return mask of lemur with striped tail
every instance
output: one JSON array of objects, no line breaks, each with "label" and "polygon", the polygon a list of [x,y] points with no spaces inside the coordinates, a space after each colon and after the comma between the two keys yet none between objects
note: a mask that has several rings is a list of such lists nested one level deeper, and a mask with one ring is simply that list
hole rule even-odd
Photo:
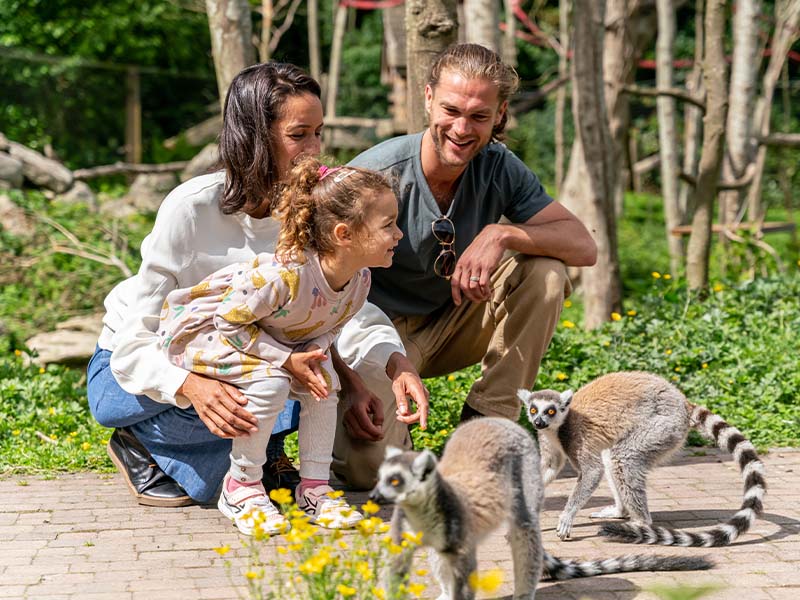
[{"label": "lemur with striped tail", "polygon": [[[559,520],[557,534],[562,540],[569,537],[574,518],[596,489],[604,471],[616,503],[592,514],[593,518],[631,518],[630,523],[609,523],[601,526],[599,534],[619,541],[651,544],[707,547],[728,545],[748,530],[763,511],[763,499],[766,489],[764,467],[751,443],[735,428],[707,409],[690,403],[676,387],[661,377],[646,372],[617,372],[598,377],[574,393],[545,390],[533,392],[519,389],[518,396],[525,406],[528,418],[538,431],[543,478],[545,486],[557,476],[567,457],[578,473],[578,478]],[[665,461],[684,444],[690,426],[735,456],[744,482],[744,499],[738,512],[724,524],[699,532],[690,532],[652,525],[646,494],[646,476],[653,467]]]},{"label": "lemur with striped tail", "polygon": [[[477,418],[460,425],[450,437],[440,461],[429,451],[413,452],[388,447],[385,459],[379,470],[377,483],[369,497],[380,504],[393,503],[395,507],[391,527],[391,535],[396,544],[401,542],[403,532],[422,532],[422,545],[430,547],[432,570],[443,590],[439,600],[473,600],[475,593],[469,583],[469,577],[477,568],[476,548],[485,537],[505,523],[514,565],[514,600],[533,600],[538,582],[543,573],[554,580],[633,571],[674,571],[708,569],[713,565],[703,557],[628,556],[592,561],[561,560],[543,551],[539,523],[544,490],[538,466],[538,450],[535,442],[527,431],[509,420],[497,418]],[[403,554],[393,557],[386,582],[391,593],[398,588],[411,568],[411,556]]]}]

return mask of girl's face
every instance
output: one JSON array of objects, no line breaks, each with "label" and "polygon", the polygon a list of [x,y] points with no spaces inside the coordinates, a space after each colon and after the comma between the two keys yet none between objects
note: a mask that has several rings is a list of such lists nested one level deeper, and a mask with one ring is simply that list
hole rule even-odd
[{"label": "girl's face", "polygon": [[321,135],[323,124],[323,109],[320,99],[312,94],[302,94],[288,97],[284,104],[281,116],[274,123],[272,127],[273,137],[273,151],[279,181],[283,181],[288,174],[294,159],[302,154],[317,156],[321,150]]},{"label": "girl's face", "polygon": [[391,267],[395,247],[404,235],[397,225],[398,209],[397,201],[392,191],[388,189],[384,189],[373,194],[375,194],[367,209],[367,216],[365,220],[361,248],[363,259],[364,267]]}]

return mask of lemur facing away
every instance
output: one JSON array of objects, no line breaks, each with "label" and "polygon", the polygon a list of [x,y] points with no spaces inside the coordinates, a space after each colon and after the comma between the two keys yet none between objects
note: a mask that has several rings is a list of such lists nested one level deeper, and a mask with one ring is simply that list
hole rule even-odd
[{"label": "lemur facing away", "polygon": [[[763,465],[750,442],[736,429],[705,408],[691,404],[677,388],[659,376],[642,372],[619,372],[601,376],[579,389],[576,393],[545,390],[534,392],[519,390],[518,395],[527,409],[527,416],[538,432],[544,485],[550,483],[563,467],[566,456],[578,472],[578,478],[559,520],[557,534],[562,540],[569,537],[575,514],[583,507],[597,487],[604,470],[616,504],[592,514],[594,518],[631,518],[631,523],[612,523],[601,526],[599,534],[618,541],[652,544],[707,547],[728,545],[747,530],[763,511],[762,501],[766,488]],[[697,533],[652,526],[646,495],[646,478],[649,470],[667,459],[684,444],[690,425],[715,442],[719,447],[732,453],[739,466],[744,482],[744,499],[739,511],[724,524]]]},{"label": "lemur facing away", "polygon": [[[395,504],[391,530],[392,539],[399,544],[404,531],[423,532],[422,544],[436,551],[430,553],[432,569],[442,588],[441,600],[470,600],[475,597],[467,578],[477,569],[476,547],[487,535],[505,522],[508,526],[507,538],[511,546],[514,568],[514,599],[532,599],[543,570],[552,579],[563,579],[632,571],[668,571],[709,569],[712,565],[706,558],[692,557],[629,556],[585,562],[560,560],[542,551],[539,520],[544,488],[538,466],[538,451],[534,441],[527,431],[509,420],[496,418],[477,418],[459,426],[448,442],[440,462],[430,451],[412,452],[388,447],[385,459],[379,470],[378,481],[370,496],[374,502]],[[389,587],[394,591],[411,568],[411,556],[401,556],[390,566]]]}]

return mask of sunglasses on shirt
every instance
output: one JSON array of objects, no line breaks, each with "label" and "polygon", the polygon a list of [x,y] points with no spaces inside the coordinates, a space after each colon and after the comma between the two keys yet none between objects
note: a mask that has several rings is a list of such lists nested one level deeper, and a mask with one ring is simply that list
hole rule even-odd
[{"label": "sunglasses on shirt", "polygon": [[431,223],[432,233],[440,245],[440,252],[434,263],[434,271],[436,275],[449,280],[455,271],[456,261],[456,254],[453,248],[455,237],[455,230],[453,222],[447,216],[441,216]]}]

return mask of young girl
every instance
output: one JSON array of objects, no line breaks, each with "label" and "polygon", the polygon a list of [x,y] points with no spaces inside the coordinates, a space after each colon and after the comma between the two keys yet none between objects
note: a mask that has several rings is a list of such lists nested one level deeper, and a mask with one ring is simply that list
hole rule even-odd
[{"label": "young girl", "polygon": [[270,502],[261,481],[266,447],[275,421],[290,392],[301,400],[299,439],[301,481],[294,494],[298,504],[316,523],[332,528],[351,527],[363,517],[342,500],[334,498],[328,482],[336,422],[338,378],[331,365],[330,348],[342,326],[363,306],[370,288],[370,267],[389,267],[394,249],[402,235],[396,224],[397,202],[385,179],[372,171],[348,167],[328,169],[312,158],[305,158],[292,170],[274,216],[282,223],[275,254],[259,254],[252,262],[235,264],[213,273],[195,287],[171,291],[163,306],[160,331],[161,346],[175,365],[238,386],[248,399],[247,409],[258,418],[258,432],[233,439],[230,470],[224,479],[218,507],[245,534],[252,534],[255,509],[265,515],[261,526],[267,533],[279,532],[287,521]]}]

